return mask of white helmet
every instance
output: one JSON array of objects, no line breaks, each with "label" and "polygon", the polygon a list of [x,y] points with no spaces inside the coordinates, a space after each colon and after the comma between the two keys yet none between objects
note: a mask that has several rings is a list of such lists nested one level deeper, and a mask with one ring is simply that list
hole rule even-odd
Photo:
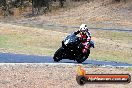
[{"label": "white helmet", "polygon": [[80,29],[80,31],[84,31],[88,30],[88,29],[86,24],[81,24]]}]

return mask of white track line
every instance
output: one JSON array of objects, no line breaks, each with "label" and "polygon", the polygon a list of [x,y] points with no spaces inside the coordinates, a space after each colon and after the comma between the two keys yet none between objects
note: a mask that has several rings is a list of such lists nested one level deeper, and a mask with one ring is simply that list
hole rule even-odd
[{"label": "white track line", "polygon": [[[83,64],[69,63],[0,63],[0,66],[5,65],[67,65],[76,66],[80,65],[92,67],[91,63],[90,65],[88,64]],[[128,68],[132,67],[132,66],[117,66],[107,65],[103,65],[101,66],[97,66],[98,67],[106,68],[107,67],[113,67],[116,68],[114,67],[124,68]],[[95,66],[97,65],[92,65],[94,66],[97,67]]]}]

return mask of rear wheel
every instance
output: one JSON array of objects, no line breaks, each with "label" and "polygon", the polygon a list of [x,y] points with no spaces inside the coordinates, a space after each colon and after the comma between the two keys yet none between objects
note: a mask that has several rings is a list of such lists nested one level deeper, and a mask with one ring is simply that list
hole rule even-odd
[{"label": "rear wheel", "polygon": [[55,62],[58,62],[62,59],[64,50],[63,47],[60,47],[55,53],[53,58]]}]

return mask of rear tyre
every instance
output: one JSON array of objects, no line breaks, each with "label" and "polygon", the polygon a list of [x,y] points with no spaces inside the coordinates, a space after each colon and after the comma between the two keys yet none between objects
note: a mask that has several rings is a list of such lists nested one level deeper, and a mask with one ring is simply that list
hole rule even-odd
[{"label": "rear tyre", "polygon": [[55,53],[53,58],[55,62],[58,62],[62,59],[64,50],[63,47],[60,47]]}]

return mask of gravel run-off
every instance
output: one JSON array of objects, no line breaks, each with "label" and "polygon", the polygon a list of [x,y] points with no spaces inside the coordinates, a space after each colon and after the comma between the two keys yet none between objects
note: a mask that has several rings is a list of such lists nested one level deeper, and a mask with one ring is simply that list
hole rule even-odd
[{"label": "gravel run-off", "polygon": [[[77,69],[78,66],[77,65],[63,64],[59,65],[55,64],[42,64],[44,63],[36,64],[28,64],[24,63],[26,64],[0,64],[0,88],[98,88],[130,88],[132,87],[132,83],[131,82],[128,84],[91,84],[86,84],[83,86],[78,85],[76,81]],[[132,75],[132,71],[125,68],[107,67],[100,67],[84,65],[84,69],[86,69],[87,74],[108,74],[128,74]]]}]

